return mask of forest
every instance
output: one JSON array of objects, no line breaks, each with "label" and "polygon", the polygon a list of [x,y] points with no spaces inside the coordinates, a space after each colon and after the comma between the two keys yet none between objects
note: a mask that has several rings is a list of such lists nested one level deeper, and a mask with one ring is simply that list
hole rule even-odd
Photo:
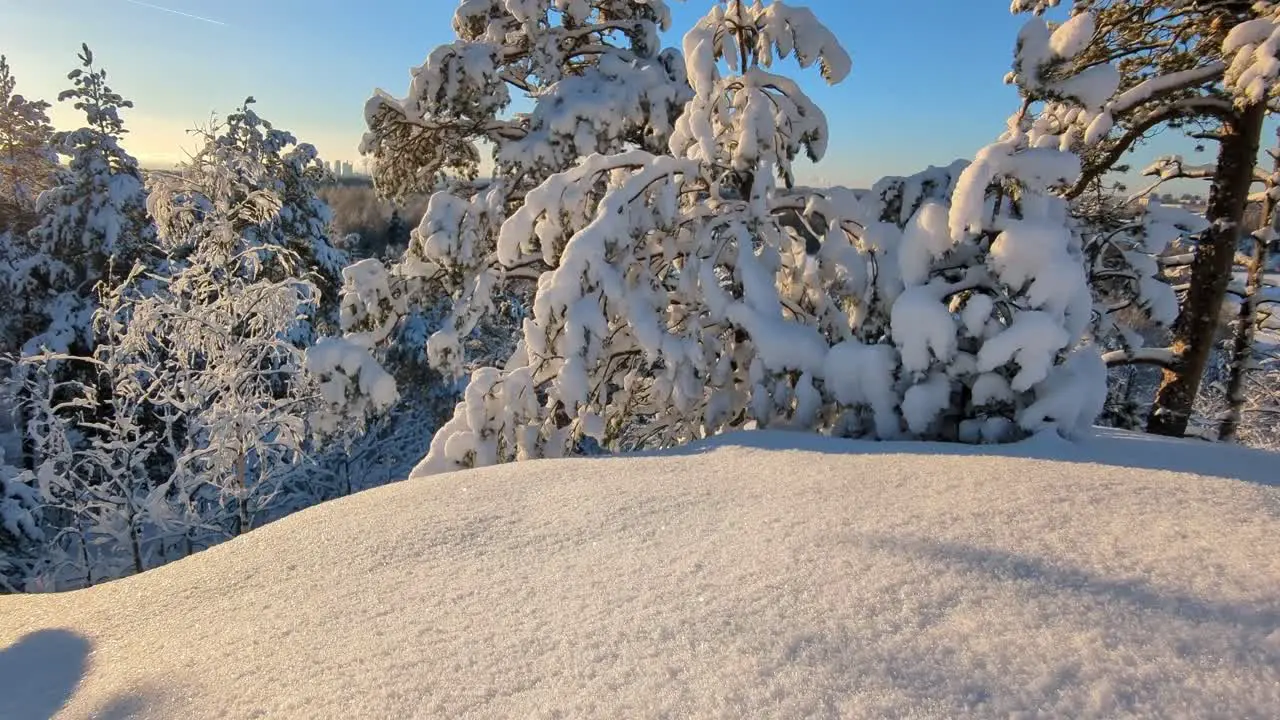
[{"label": "forest", "polygon": [[[795,164],[823,160],[833,128],[790,72],[838,85],[854,70],[848,51],[809,9],[777,1],[722,0],[691,28],[672,28],[664,0],[464,0],[451,17],[455,40],[430,50],[403,97],[379,90],[367,101],[361,153],[370,163],[375,190],[334,186],[315,148],[257,114],[253,97],[198,134],[200,149],[175,170],[145,171],[123,146],[131,102],[109,84],[105,62],[84,46],[57,99],[83,114],[80,128],[52,128],[47,101],[20,95],[18,73],[0,57],[0,592],[56,591],[90,586],[174,561],[314,504],[394,481],[507,462],[667,448],[741,429],[779,429],[872,440],[1007,444],[1045,433],[1078,439],[1097,425],[1275,450],[1280,421],[1280,294],[1273,257],[1280,227],[1280,138],[1265,137],[1280,76],[1280,6],[1270,3],[1128,0],[1012,0],[1026,22],[1011,43],[1009,82],[1021,100],[971,157],[856,189],[798,184]],[[1212,164],[1167,155],[1146,168],[1128,168],[1127,155],[1157,131],[1179,132],[1211,149]],[[1165,182],[1203,180],[1205,203],[1176,202]],[[1150,181],[1130,188],[1118,178],[1128,171]],[[683,38],[679,49],[661,41],[673,29]]]}]

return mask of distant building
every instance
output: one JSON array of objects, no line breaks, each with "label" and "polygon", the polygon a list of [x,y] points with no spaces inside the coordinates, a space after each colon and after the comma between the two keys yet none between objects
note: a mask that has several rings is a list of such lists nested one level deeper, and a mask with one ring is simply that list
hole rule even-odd
[{"label": "distant building", "polygon": [[352,168],[352,163],[343,161],[341,164],[342,171],[341,172],[341,176],[346,177],[353,175]]}]

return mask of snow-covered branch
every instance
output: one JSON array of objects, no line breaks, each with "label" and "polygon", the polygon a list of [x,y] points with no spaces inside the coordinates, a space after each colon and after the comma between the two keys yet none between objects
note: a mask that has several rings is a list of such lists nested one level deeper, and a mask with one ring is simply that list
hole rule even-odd
[{"label": "snow-covered branch", "polygon": [[1169,367],[1176,361],[1177,355],[1171,348],[1162,348],[1140,347],[1140,348],[1116,350],[1104,353],[1102,357],[1105,364],[1109,367],[1114,367],[1126,365],[1153,365],[1161,367]]}]

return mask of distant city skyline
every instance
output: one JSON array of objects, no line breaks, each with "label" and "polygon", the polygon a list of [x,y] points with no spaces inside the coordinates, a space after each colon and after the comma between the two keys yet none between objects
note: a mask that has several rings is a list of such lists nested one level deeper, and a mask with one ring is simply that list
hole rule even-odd
[{"label": "distant city skyline", "polygon": [[[5,22],[3,51],[13,67],[20,93],[53,101],[52,120],[60,127],[75,127],[82,121],[69,103],[56,103],[81,42],[88,42],[114,89],[137,104],[123,116],[130,131],[124,145],[148,167],[163,168],[182,162],[196,147],[189,130],[228,113],[252,94],[263,117],[316,147],[323,159],[362,165],[357,146],[364,131],[363,106],[376,87],[400,97],[407,92],[410,68],[420,65],[434,47],[452,40],[451,21],[455,0],[381,0],[375,12],[346,0],[166,0],[156,4],[125,0],[0,0]],[[887,175],[904,175],[971,155],[999,134],[1017,103],[1016,91],[1003,83],[1023,16],[1010,16],[1007,3],[957,3],[947,0],[910,4],[814,0],[805,3],[831,28],[854,59],[853,73],[841,87],[828,88],[813,70],[796,72],[798,80],[828,117],[832,134],[826,160],[816,167],[802,161],[796,168],[800,182],[866,186]],[[1179,133],[1166,130],[1126,159],[1136,171],[1161,154],[1180,153],[1201,162],[1213,162],[1213,147],[1201,154]],[[674,23],[663,42],[679,48],[681,36],[710,5],[706,0],[669,3]],[[1175,192],[1208,192],[1205,184],[1184,180],[1169,186]],[[351,41],[352,28],[362,28],[372,40],[358,44]]]},{"label": "distant city skyline", "polygon": [[[367,176],[366,163],[362,162],[355,164],[349,161],[337,160],[329,161],[329,160],[320,159],[326,170],[332,174],[335,178],[347,178]],[[355,170],[358,166],[359,171]]]}]

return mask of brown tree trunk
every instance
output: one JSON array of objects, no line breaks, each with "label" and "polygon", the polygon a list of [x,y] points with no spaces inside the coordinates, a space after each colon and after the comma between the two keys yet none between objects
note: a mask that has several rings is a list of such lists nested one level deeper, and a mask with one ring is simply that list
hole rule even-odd
[{"label": "brown tree trunk", "polygon": [[1177,356],[1174,364],[1165,371],[1147,422],[1147,432],[1170,436],[1181,436],[1185,433],[1218,327],[1220,309],[1230,281],[1234,258],[1257,158],[1265,112],[1265,103],[1249,107],[1224,123],[1215,178],[1211,190],[1206,216],[1211,225],[1201,238],[1191,268],[1191,279],[1187,297],[1173,329],[1172,348]]},{"label": "brown tree trunk", "polygon": [[[1274,179],[1280,172],[1280,142],[1272,153],[1274,161],[1272,178],[1266,183],[1266,195],[1262,204],[1261,225],[1252,237],[1253,249],[1248,270],[1244,294],[1240,303],[1229,361],[1229,372],[1226,390],[1228,409],[1218,428],[1218,439],[1225,442],[1234,442],[1237,436],[1246,400],[1244,382],[1252,365],[1258,300],[1263,287],[1269,248],[1280,230],[1280,215],[1277,211],[1276,185]],[[1280,140],[1280,130],[1276,137]]]}]

